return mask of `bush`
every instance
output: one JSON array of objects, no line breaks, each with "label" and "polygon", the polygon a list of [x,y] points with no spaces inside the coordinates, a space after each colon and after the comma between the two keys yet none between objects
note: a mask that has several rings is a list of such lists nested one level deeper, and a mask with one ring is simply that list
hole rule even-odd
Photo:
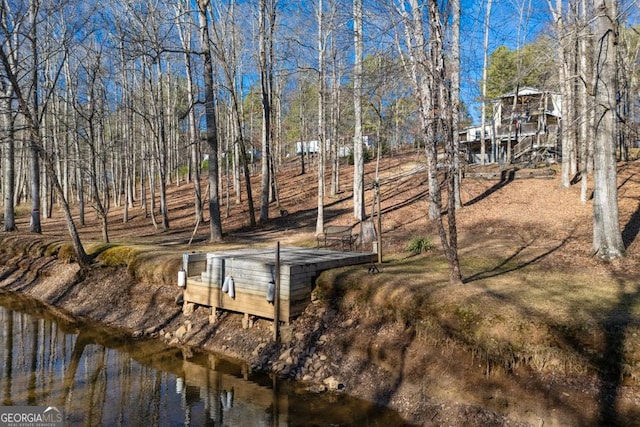
[{"label": "bush", "polygon": [[416,255],[427,251],[435,248],[434,244],[433,244],[429,238],[423,237],[413,237],[406,247],[407,251],[411,252]]}]

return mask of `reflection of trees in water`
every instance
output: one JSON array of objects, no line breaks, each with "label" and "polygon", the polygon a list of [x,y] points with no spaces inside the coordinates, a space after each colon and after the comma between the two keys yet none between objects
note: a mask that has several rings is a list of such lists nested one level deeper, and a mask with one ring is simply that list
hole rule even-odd
[{"label": "reflection of trees in water", "polygon": [[13,359],[13,334],[12,332],[14,327],[13,312],[8,310],[0,310],[0,321],[4,327],[2,337],[3,337],[4,347],[0,349],[3,355],[2,372],[3,384],[4,382],[2,405],[5,406],[9,406],[13,405],[13,402],[11,394],[12,381]]},{"label": "reflection of trees in water", "polygon": [[[102,424],[150,425],[168,424],[217,425],[226,422],[263,419],[264,425],[270,425],[270,416],[251,402],[236,403],[233,388],[244,382],[252,391],[246,395],[254,394],[264,388],[247,381],[238,371],[230,375],[215,370],[215,358],[207,359],[207,363],[202,364],[185,361],[179,349],[168,349],[158,343],[146,347],[143,341],[132,345],[130,340],[116,338],[112,348],[96,342],[96,331],[87,326],[73,327],[71,333],[52,320],[6,309],[0,305],[1,336],[0,341],[0,372],[2,405],[53,405],[64,409],[65,420],[71,424],[97,425]],[[268,395],[273,392],[263,389]]]},{"label": "reflection of trees in water", "polygon": [[[276,426],[287,425],[287,419],[298,414],[302,419],[320,417],[328,423],[341,419],[334,401],[330,407],[317,396],[300,398],[290,402],[287,393],[279,393],[276,380],[261,384],[251,381],[249,369],[210,355],[185,355],[181,349],[168,348],[158,341],[138,341],[110,336],[90,326],[65,323],[6,309],[3,305],[10,305],[17,310],[27,310],[12,302],[5,303],[0,295],[0,389],[3,405],[22,405],[55,406],[63,410],[66,425],[246,425],[249,420],[252,425]],[[348,405],[346,397],[341,399],[342,411],[349,414],[342,419],[342,425],[358,413],[366,414],[372,425],[392,426],[398,424],[382,420],[374,422],[369,407],[363,409]]]},{"label": "reflection of trees in water", "polygon": [[55,373],[65,367],[64,352],[60,347],[60,338],[64,336],[50,321],[34,318],[27,315],[2,308],[0,312],[0,323],[2,323],[2,341],[0,345],[0,359],[2,363],[1,370],[3,405],[36,405],[44,399],[50,399],[59,387],[59,377]]}]

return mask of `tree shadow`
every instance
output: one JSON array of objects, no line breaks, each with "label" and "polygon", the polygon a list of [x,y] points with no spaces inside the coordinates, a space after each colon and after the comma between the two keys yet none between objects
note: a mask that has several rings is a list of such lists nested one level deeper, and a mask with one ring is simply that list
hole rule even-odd
[{"label": "tree shadow", "polygon": [[626,224],[623,230],[622,234],[623,242],[625,247],[629,247],[633,242],[636,238],[640,232],[640,206],[639,206]]},{"label": "tree shadow", "polygon": [[531,241],[517,249],[514,253],[507,257],[494,267],[488,270],[476,273],[464,279],[463,278],[463,283],[470,283],[475,281],[499,276],[513,272],[534,264],[555,252],[564,246],[572,237],[573,233],[571,233],[562,240],[559,244],[527,261],[524,261],[512,267],[504,268],[506,266],[512,261],[516,259],[526,249],[532,245],[533,241]]},{"label": "tree shadow", "polygon": [[627,331],[635,320],[631,310],[640,298],[640,287],[636,287],[634,292],[625,292],[625,283],[619,280],[619,295],[617,303],[602,320],[600,325],[605,334],[605,347],[602,356],[593,363],[598,367],[598,374],[601,384],[599,392],[599,401],[600,405],[599,416],[599,426],[616,426],[629,425],[629,419],[622,419],[622,415],[617,412],[616,405],[624,377],[624,350]]},{"label": "tree shadow", "polygon": [[635,176],[635,174],[632,174],[627,177],[618,185],[617,189],[620,190],[629,182],[632,181]]},{"label": "tree shadow", "polygon": [[88,255],[92,261],[94,261],[103,253],[109,249],[113,248],[114,247],[118,245],[111,243],[105,243],[107,244],[102,244],[96,248],[93,248],[91,252]]},{"label": "tree shadow", "polygon": [[[591,425],[602,427],[618,427],[635,425],[640,416],[640,408],[624,408],[620,406],[621,395],[625,379],[634,375],[626,370],[625,348],[630,329],[640,326],[640,318],[633,312],[640,300],[640,285],[618,278],[618,299],[606,312],[588,311],[588,315],[596,320],[595,327],[590,327],[588,332],[582,329],[574,329],[564,324],[557,324],[549,318],[545,320],[545,315],[532,307],[519,306],[525,317],[540,318],[544,321],[558,338],[558,342],[562,342],[581,359],[586,360],[587,368],[597,376],[597,410],[593,418],[585,413],[584,421]],[[598,332],[602,333],[602,351],[590,351],[591,345],[585,345],[585,339],[590,340]],[[506,295],[485,288],[490,295],[501,300],[506,304],[515,302]],[[533,389],[545,389],[549,387],[540,381]],[[580,312],[584,307],[575,307],[571,312]],[[563,400],[559,395],[556,401],[560,405]],[[555,248],[545,254],[545,256],[557,249]],[[457,336],[455,330],[451,336]],[[585,338],[585,333],[590,336]],[[500,272],[492,276],[504,273]]]},{"label": "tree shadow", "polygon": [[[494,371],[503,370],[509,375],[513,388],[509,392],[531,397],[535,401],[546,402],[543,408],[560,408],[567,420],[572,420],[577,425],[589,425],[589,416],[581,411],[580,407],[568,402],[563,391],[550,388],[543,375],[522,375],[523,371],[517,372],[518,367],[505,367],[505,356],[495,348],[482,348],[466,334],[461,332],[456,325],[444,319],[433,319],[442,334],[438,345],[433,343],[437,334],[427,339],[416,332],[416,324],[411,321],[405,325],[405,337],[397,341],[391,340],[383,349],[386,354],[385,359],[392,361],[392,371],[379,365],[380,370],[387,370],[385,381],[370,398],[374,402],[387,406],[391,404],[399,391],[406,383],[414,381],[412,377],[417,365],[409,359],[415,356],[415,346],[428,346],[421,351],[432,353],[421,363],[432,363],[439,367],[437,359],[445,354],[450,358],[454,353],[456,360],[469,360],[471,365],[486,364],[486,374],[481,378],[472,372],[475,368],[470,368],[469,372],[462,370],[451,375],[464,377],[470,388],[478,392],[477,396],[491,396],[484,399],[502,399],[508,387],[504,383],[504,379],[492,377]],[[457,403],[443,411],[445,405],[434,395],[430,395],[430,384],[422,383],[415,398],[424,399],[424,405],[421,409],[422,420],[431,420],[423,425],[441,425],[440,415],[448,420],[453,414],[466,425],[505,425],[507,424],[477,424],[473,421],[485,415],[496,417],[503,416],[496,403],[487,405],[470,403],[457,406]],[[360,363],[351,363],[350,371],[355,379],[369,372],[379,350],[373,341],[366,347]],[[335,307],[348,291],[345,287],[336,283],[349,282],[348,271],[337,275],[332,285],[328,287],[325,297],[329,299],[331,305]],[[352,354],[362,350],[346,331],[340,354]],[[518,304],[510,296],[485,288],[494,297],[503,300],[505,304]],[[523,305],[521,309],[525,312],[525,316],[539,317],[543,314]],[[504,398],[505,405],[510,405],[510,398]],[[458,367],[466,362],[450,365]],[[367,326],[375,330],[377,326]],[[479,290],[485,287],[480,283]],[[548,416],[540,413],[541,418]],[[373,298],[368,293],[366,298]]]},{"label": "tree shadow", "polygon": [[501,171],[501,177],[499,182],[495,184],[484,192],[471,200],[465,203],[465,206],[470,206],[481,201],[510,183],[515,179],[516,169],[510,169]]},{"label": "tree shadow", "polygon": [[[589,367],[593,368],[598,379],[597,412],[593,425],[601,427],[618,427],[634,425],[640,415],[640,409],[622,410],[618,405],[624,378],[628,375],[625,371],[625,345],[629,328],[639,324],[639,320],[633,313],[633,309],[640,299],[640,287],[636,286],[635,290],[630,292],[624,289],[627,285],[623,280],[618,280],[619,292],[617,301],[597,322],[598,330],[603,333],[603,350],[599,352],[588,351],[578,333],[564,328],[560,325],[552,325],[552,329],[556,335],[576,353],[587,361]],[[597,318],[598,313],[590,313]]]}]

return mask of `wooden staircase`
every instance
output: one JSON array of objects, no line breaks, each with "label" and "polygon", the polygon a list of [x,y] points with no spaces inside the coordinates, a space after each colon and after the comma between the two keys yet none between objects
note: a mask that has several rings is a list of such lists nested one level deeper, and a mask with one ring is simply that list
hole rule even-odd
[{"label": "wooden staircase", "polygon": [[524,156],[532,151],[534,146],[534,136],[526,136],[512,148],[513,160],[514,162],[521,161],[525,161]]}]

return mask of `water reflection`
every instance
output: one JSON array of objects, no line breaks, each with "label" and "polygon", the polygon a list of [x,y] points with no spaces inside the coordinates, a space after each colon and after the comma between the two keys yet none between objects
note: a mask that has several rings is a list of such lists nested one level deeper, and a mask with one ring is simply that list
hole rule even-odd
[{"label": "water reflection", "polygon": [[67,425],[137,426],[141,425],[232,426],[318,426],[333,425],[394,426],[405,425],[394,412],[342,395],[321,395],[298,393],[292,384],[277,382],[268,377],[251,375],[248,368],[208,354],[185,354],[181,349],[169,348],[158,341],[133,341],[106,331],[95,325],[84,324],[54,316],[37,302],[12,295],[0,294],[0,386],[3,406],[18,405],[49,405],[63,408]]}]

